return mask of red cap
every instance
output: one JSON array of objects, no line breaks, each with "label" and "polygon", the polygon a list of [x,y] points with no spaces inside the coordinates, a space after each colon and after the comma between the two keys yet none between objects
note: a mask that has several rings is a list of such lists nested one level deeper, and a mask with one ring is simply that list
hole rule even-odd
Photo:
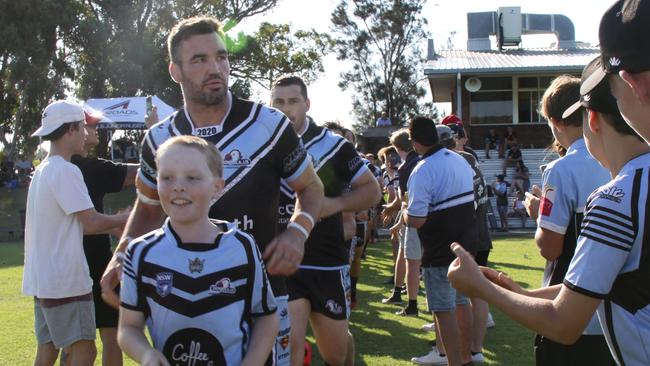
[{"label": "red cap", "polygon": [[455,124],[457,124],[462,125],[463,123],[461,119],[459,118],[454,114],[449,114],[451,115],[446,116],[441,122],[442,125]]},{"label": "red cap", "polygon": [[103,118],[103,115],[99,114],[100,113],[94,114],[92,114],[86,111],[84,111],[85,119],[85,124],[89,126],[94,126],[98,124]]}]

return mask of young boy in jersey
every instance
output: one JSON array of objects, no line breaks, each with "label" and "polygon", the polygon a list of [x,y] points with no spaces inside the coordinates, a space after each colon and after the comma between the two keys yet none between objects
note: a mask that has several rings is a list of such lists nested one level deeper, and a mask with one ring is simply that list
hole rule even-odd
[{"label": "young boy in jersey", "polygon": [[128,212],[116,215],[103,215],[96,211],[90,198],[79,169],[70,162],[71,155],[83,153],[86,133],[84,127],[85,115],[82,106],[70,101],[60,100],[50,104],[44,109],[41,127],[33,134],[51,143],[48,155],[35,170],[28,192],[26,214],[25,241],[25,261],[22,292],[26,295],[34,297],[35,335],[38,342],[35,365],[53,365],[58,355],[58,349],[67,348],[69,365],[92,365],[96,355],[95,340],[95,317],[92,290],[92,281],[84,255],[82,240],[83,233],[92,234],[104,233],[122,226],[128,217]]},{"label": "young boy in jersey", "polygon": [[[650,147],[627,125],[617,109],[617,102],[610,93],[610,85],[605,78],[596,85],[584,89],[578,105],[586,108],[583,129],[588,151],[610,172],[613,180],[593,192],[589,198],[577,247],[563,283],[536,290],[523,290],[511,279],[501,272],[477,267],[469,254],[456,244],[451,246],[458,258],[450,266],[448,277],[456,288],[483,298],[520,323],[559,343],[572,344],[578,339],[596,311],[611,353],[618,365],[638,366],[650,364],[650,297],[648,293],[648,230],[646,210],[650,201],[647,182],[650,178]],[[593,70],[602,66],[591,64]],[[575,107],[567,113],[574,113]]]},{"label": "young boy in jersey", "polygon": [[[210,219],[208,215],[211,206],[223,191],[223,160],[215,147],[201,138],[190,136],[180,136],[169,139],[159,147],[156,158],[158,169],[158,190],[161,206],[169,218],[162,227],[131,242],[124,259],[118,341],[124,352],[142,365],[194,364],[199,361],[207,365],[263,365],[269,355],[278,331],[279,323],[274,298],[259,251],[252,236],[238,229],[234,223]],[[154,347],[149,344],[144,332],[146,321]]]},{"label": "young boy in jersey", "polygon": [[[542,115],[546,118],[554,136],[567,151],[566,155],[548,164],[542,175],[542,184],[541,203],[536,199],[539,192],[535,191],[535,195],[528,193],[527,208],[532,219],[538,223],[535,239],[541,255],[547,260],[543,278],[542,286],[550,286],[562,283],[571,260],[574,254],[586,204],[590,193],[610,179],[608,172],[588,152],[583,138],[582,123],[582,114],[577,111],[567,114],[563,113],[580,97],[580,79],[567,75],[561,75],[554,80],[544,94],[540,103]],[[566,346],[548,339],[540,334],[535,337],[535,357],[537,366],[549,366],[574,365],[578,362],[593,365],[611,365],[612,361],[595,316],[581,338],[574,344]],[[586,80],[587,67],[582,79]]]}]

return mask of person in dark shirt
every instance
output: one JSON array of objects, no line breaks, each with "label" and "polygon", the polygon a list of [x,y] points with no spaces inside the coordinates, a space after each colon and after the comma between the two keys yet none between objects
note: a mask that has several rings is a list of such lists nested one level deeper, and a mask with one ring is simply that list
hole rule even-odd
[{"label": "person in dark shirt", "polygon": [[[83,247],[93,283],[93,299],[95,307],[96,326],[99,331],[103,346],[102,365],[122,365],[122,353],[117,343],[117,333],[118,311],[108,305],[102,300],[101,293],[100,279],[112,256],[111,241],[108,234],[83,235]],[[87,134],[85,142],[85,155],[72,155],[71,160],[81,171],[91,199],[97,212],[104,213],[103,197],[108,193],[119,192],[125,187],[134,184],[138,164],[115,163],[109,160],[87,157],[88,153],[99,143],[96,124],[100,120],[91,117],[85,126]]]},{"label": "person in dark shirt", "polygon": [[489,128],[488,133],[485,138],[485,157],[486,159],[490,159],[489,151],[492,148],[498,151],[500,150],[501,140],[498,136],[494,128]]},{"label": "person in dark shirt", "polygon": [[506,176],[506,169],[509,167],[517,167],[520,161],[522,161],[522,153],[517,144],[513,144],[510,150],[509,150],[505,159],[503,162],[503,170],[502,174]]}]

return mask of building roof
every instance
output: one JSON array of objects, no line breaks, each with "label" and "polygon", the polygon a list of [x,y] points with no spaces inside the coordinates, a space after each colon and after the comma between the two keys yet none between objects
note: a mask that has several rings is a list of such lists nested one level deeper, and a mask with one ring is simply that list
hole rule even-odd
[{"label": "building roof", "polygon": [[561,71],[579,72],[594,58],[599,54],[599,48],[587,48],[567,49],[563,50],[553,49],[522,49],[499,51],[482,51],[448,50],[439,51],[436,55],[436,59],[427,61],[424,67],[425,75],[446,75],[458,73],[469,73],[476,74],[513,72],[520,73],[548,71],[556,72]]}]

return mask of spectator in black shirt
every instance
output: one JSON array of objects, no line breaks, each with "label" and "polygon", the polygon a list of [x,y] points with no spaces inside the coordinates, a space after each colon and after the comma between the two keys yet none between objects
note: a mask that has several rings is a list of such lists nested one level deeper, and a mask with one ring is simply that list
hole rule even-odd
[{"label": "spectator in black shirt", "polygon": [[503,168],[502,174],[506,176],[506,169],[509,167],[517,167],[520,161],[522,161],[522,155],[521,151],[518,146],[518,144],[513,144],[510,150],[509,150],[503,163]]}]

